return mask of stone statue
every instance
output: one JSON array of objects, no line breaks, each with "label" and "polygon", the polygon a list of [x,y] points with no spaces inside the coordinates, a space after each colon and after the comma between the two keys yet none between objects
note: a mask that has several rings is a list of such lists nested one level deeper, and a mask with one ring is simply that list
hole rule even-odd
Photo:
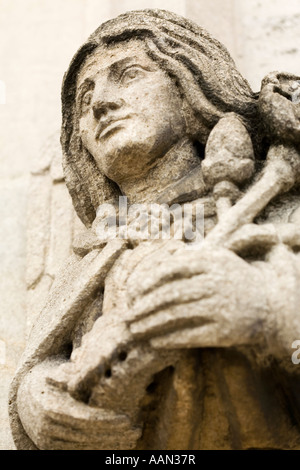
[{"label": "stone statue", "polygon": [[[253,93],[247,81],[240,75],[226,49],[199,26],[172,13],[160,10],[145,10],[127,13],[100,26],[76,54],[64,78],[62,93],[63,118],[61,139],[65,180],[77,214],[88,230],[74,245],[74,252],[53,283],[47,302],[32,330],[25,353],[12,385],[10,401],[11,424],[16,445],[20,449],[300,449],[300,368],[292,362],[293,342],[300,339],[300,194],[300,78],[286,73],[272,73],[263,80],[260,93]],[[131,204],[203,204],[205,240],[195,249],[187,249],[186,239],[133,240],[128,237],[103,241],[97,235],[98,207],[106,203],[115,204],[123,194]]]}]

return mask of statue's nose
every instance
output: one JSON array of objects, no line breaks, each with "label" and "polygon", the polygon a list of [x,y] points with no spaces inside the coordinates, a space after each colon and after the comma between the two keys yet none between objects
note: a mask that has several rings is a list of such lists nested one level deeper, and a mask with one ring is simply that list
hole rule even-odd
[{"label": "statue's nose", "polygon": [[102,116],[106,114],[111,110],[115,110],[119,108],[123,105],[124,102],[121,98],[117,100],[108,101],[104,100],[98,100],[93,104],[92,108],[95,119],[99,120]]}]

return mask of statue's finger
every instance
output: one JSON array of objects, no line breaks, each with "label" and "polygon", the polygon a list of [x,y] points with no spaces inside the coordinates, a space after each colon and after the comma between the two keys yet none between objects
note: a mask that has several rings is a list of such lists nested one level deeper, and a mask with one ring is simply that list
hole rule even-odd
[{"label": "statue's finger", "polygon": [[217,323],[210,323],[199,326],[184,329],[151,339],[150,342],[151,346],[155,349],[171,349],[211,347],[227,347],[232,345],[233,338],[224,339],[219,331],[220,327]]},{"label": "statue's finger", "polygon": [[128,323],[134,322],[152,314],[153,312],[163,310],[171,307],[176,304],[183,305],[189,302],[198,301],[204,298],[212,297],[216,291],[216,282],[211,277],[204,274],[200,274],[192,277],[169,282],[157,288],[144,296],[140,296],[137,298],[132,306]]},{"label": "statue's finger", "polygon": [[184,249],[184,252],[169,257],[169,258],[154,266],[150,264],[142,268],[144,269],[137,269],[129,278],[127,284],[129,295],[129,297],[134,298],[148,293],[166,283],[171,282],[175,279],[183,279],[203,273],[207,271],[209,262],[206,257],[203,258],[201,253],[197,251],[196,254]]},{"label": "statue's finger", "polygon": [[173,330],[180,331],[185,328],[192,326],[197,326],[209,323],[215,321],[216,301],[204,299],[202,301],[173,306],[172,308],[163,310],[156,313],[134,323],[130,327],[130,331],[136,339],[142,338],[145,339],[171,332]]}]

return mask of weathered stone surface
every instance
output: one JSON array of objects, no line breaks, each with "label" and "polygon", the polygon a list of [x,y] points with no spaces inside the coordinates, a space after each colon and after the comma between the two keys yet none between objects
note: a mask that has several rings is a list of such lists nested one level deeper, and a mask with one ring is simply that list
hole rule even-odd
[{"label": "weathered stone surface", "polygon": [[48,246],[47,261],[45,268],[46,273],[54,278],[57,272],[57,270],[66,260],[70,254],[70,249],[72,241],[72,230],[73,212],[71,202],[69,197],[67,197],[65,185],[61,183],[57,183],[52,186],[51,201],[51,219],[48,228],[50,238]]},{"label": "weathered stone surface", "polygon": [[27,323],[26,327],[27,329],[27,338],[29,335],[32,327],[34,323],[38,317],[44,305],[48,295],[53,282],[53,278],[47,274],[43,274],[39,280],[35,285],[28,289],[27,294],[27,313],[26,317]]},{"label": "weathered stone surface", "polygon": [[32,175],[30,183],[29,205],[29,209],[27,213],[28,227],[28,234],[27,251],[28,257],[26,275],[27,286],[30,288],[36,284],[44,273],[48,249],[49,251],[50,231],[51,209],[51,199],[52,181],[49,174],[44,174],[40,175]]},{"label": "weathered stone surface", "polygon": [[[248,0],[241,2],[236,2],[235,11],[235,16],[236,40],[235,44],[236,58],[242,73],[246,75],[251,84],[255,90],[259,90],[261,77],[274,70],[288,71],[297,74],[299,73],[298,60],[299,55],[300,25],[300,16],[298,0],[289,0],[288,5],[278,0],[265,1],[257,0]],[[251,60],[249,60],[249,52],[251,55]],[[283,33],[285,37],[283,41],[282,37]]]},{"label": "weathered stone surface", "polygon": [[0,205],[1,223],[1,282],[0,291],[2,312],[0,318],[0,339],[5,343],[5,358],[0,365],[1,383],[1,448],[13,450],[14,446],[9,427],[7,407],[8,399],[8,388],[25,345],[25,327],[26,317],[24,313],[26,309],[26,295],[25,272],[26,263],[25,250],[25,239],[19,236],[20,231],[26,233],[26,194],[27,178],[18,178],[13,181],[7,180],[1,180],[1,200],[4,202]]}]

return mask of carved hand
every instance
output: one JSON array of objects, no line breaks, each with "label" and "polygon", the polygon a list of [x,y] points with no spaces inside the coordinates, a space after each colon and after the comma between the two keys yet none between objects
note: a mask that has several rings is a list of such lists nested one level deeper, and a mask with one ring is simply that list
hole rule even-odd
[{"label": "carved hand", "polygon": [[[130,323],[130,329],[135,338],[151,339],[152,346],[162,348],[213,347],[225,347],[262,341],[270,310],[268,305],[266,281],[260,265],[252,265],[227,249],[206,246],[204,250],[190,251],[182,248],[173,253],[156,253],[154,257],[148,256],[139,264],[128,280],[128,302],[132,311]],[[276,279],[275,272],[272,287],[275,287]]]},{"label": "carved hand", "polygon": [[18,408],[23,425],[29,430],[31,438],[40,450],[76,450],[129,449],[135,447],[136,441],[140,436],[141,429],[133,425],[128,417],[122,413],[93,407],[73,399],[68,393],[48,383],[48,377],[55,373],[60,363],[52,359],[41,363],[32,369],[30,374],[26,375],[21,384],[18,395]]}]

